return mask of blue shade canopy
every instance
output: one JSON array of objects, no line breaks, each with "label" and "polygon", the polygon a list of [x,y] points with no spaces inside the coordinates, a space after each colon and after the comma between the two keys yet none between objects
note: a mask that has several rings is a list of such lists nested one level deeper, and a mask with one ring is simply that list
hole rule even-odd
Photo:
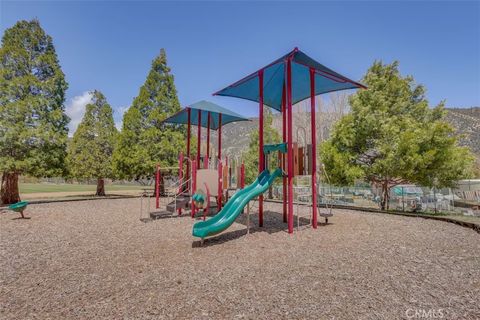
[{"label": "blue shade canopy", "polygon": [[364,85],[349,79],[324,66],[311,58],[296,48],[292,51],[272,63],[229,86],[213,94],[215,95],[226,96],[230,96],[244,99],[259,102],[259,82],[258,71],[263,70],[264,74],[263,84],[264,100],[264,104],[281,112],[283,84],[285,84],[287,59],[291,57],[292,87],[292,104],[295,104],[305,99],[310,98],[310,68],[315,69],[315,95],[341,90],[361,88],[366,88]]},{"label": "blue shade canopy", "polygon": [[208,122],[208,113],[210,113],[210,128],[216,131],[219,127],[219,115],[222,114],[222,126],[228,123],[240,121],[249,121],[249,120],[236,113],[211,102],[203,100],[190,105],[163,121],[167,123],[184,124],[188,124],[188,107],[191,111],[191,125],[199,126],[199,109],[201,113],[201,126],[207,128]]}]

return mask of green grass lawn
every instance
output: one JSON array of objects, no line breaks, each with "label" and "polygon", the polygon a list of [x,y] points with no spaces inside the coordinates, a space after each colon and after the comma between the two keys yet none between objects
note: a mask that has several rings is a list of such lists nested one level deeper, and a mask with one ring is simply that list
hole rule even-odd
[{"label": "green grass lawn", "polygon": [[[20,193],[23,194],[41,193],[60,192],[77,192],[90,191],[94,192],[96,189],[96,185],[89,185],[67,184],[56,184],[34,183],[20,183],[19,185]],[[107,192],[115,191],[130,190],[140,190],[146,187],[138,185],[108,185],[104,185]]]}]

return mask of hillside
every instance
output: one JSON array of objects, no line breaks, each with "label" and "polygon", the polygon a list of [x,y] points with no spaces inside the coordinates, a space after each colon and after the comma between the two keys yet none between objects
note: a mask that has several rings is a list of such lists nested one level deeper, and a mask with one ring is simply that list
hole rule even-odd
[{"label": "hillside", "polygon": [[[222,147],[224,154],[231,155],[240,155],[242,151],[248,147],[251,132],[258,129],[258,118],[254,118],[250,121],[244,121],[225,125],[222,130]],[[216,148],[216,142],[215,145]]]},{"label": "hillside", "polygon": [[[480,161],[480,107],[474,107],[472,108],[448,108],[446,119],[456,130],[458,134],[462,135],[460,142],[461,145],[468,146]],[[237,155],[247,148],[250,137],[250,133],[258,128],[258,118],[253,118],[248,122],[243,122],[226,125],[223,132],[223,146],[226,150],[226,154]],[[323,112],[317,116],[317,119],[324,119],[324,121],[320,120],[318,125],[317,132],[319,132],[319,140],[327,139],[334,122],[340,117],[336,114],[331,112]],[[281,118],[279,114],[275,114],[273,124],[281,132]],[[295,121],[299,121],[296,117]]]},{"label": "hillside", "polygon": [[457,131],[457,133],[463,136],[460,141],[461,144],[467,146],[480,158],[480,107],[474,107],[472,108],[452,108],[448,109],[447,120]]}]

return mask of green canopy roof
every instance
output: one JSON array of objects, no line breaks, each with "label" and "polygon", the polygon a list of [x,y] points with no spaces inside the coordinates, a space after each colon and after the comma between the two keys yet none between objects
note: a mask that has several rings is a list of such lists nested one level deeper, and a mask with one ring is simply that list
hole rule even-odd
[{"label": "green canopy roof", "polygon": [[201,113],[201,126],[207,128],[208,122],[208,113],[210,113],[211,120],[210,123],[210,128],[216,131],[219,127],[219,115],[222,114],[222,126],[228,123],[240,121],[250,121],[238,114],[211,102],[203,100],[187,106],[180,111],[163,121],[167,123],[184,124],[188,124],[188,107],[191,111],[190,121],[191,119],[191,125],[199,126],[199,120],[198,113],[199,109]]},{"label": "green canopy roof", "polygon": [[[310,68],[315,69],[315,95],[341,90],[361,88],[366,88],[364,85],[349,79],[330,69],[314,60],[296,48],[294,50],[261,69],[264,73],[263,87],[264,97],[264,104],[281,112],[282,96],[282,92],[285,81],[286,65],[287,58],[292,58],[292,103],[295,104],[310,97]],[[259,83],[258,70],[248,76],[229,86],[213,94],[215,95],[226,96],[230,96],[258,102],[259,100]]]}]

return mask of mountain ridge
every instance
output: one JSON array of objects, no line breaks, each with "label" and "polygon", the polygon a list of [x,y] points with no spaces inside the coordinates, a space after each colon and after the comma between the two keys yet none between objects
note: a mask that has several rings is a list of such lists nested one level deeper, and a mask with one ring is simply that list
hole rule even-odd
[{"label": "mountain ridge", "polygon": [[[458,135],[460,135],[459,144],[463,146],[467,146],[475,155],[480,163],[480,107],[460,108],[451,108],[446,108],[447,113],[445,119],[448,123],[452,125]],[[222,144],[225,149],[224,153],[233,156],[239,155],[248,148],[251,132],[258,129],[258,118],[254,117],[249,119],[251,121],[233,123],[225,126],[222,132],[223,139]],[[317,116],[317,119],[327,119],[322,130],[323,135],[319,142],[327,138],[334,124],[341,116],[334,117],[328,112],[324,112]],[[273,114],[273,126],[281,133],[281,114]]]}]

